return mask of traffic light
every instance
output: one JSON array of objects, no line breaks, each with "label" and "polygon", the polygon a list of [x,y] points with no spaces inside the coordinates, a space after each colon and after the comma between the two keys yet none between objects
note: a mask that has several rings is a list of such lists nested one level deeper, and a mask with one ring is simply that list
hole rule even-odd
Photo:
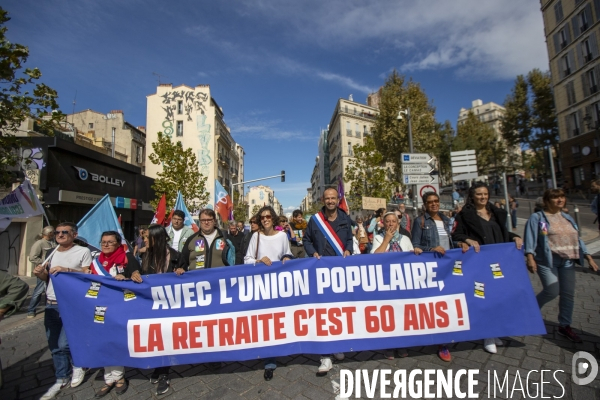
[{"label": "traffic light", "polygon": [[283,169],[281,172],[281,182],[285,182],[285,172]]}]

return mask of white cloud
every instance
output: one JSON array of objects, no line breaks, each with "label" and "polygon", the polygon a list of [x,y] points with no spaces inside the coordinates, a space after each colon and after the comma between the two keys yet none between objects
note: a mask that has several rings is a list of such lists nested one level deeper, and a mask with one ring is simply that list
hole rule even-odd
[{"label": "white cloud", "polygon": [[234,118],[228,122],[235,137],[249,137],[280,141],[314,141],[318,139],[318,134],[308,134],[302,131],[295,131],[287,130],[283,121],[279,119],[258,118],[262,112],[252,111],[250,115]]}]

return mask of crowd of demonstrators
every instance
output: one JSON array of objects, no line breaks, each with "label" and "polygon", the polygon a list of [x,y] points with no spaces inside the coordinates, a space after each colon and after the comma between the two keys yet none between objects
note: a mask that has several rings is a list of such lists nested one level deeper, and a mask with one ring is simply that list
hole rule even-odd
[{"label": "crowd of demonstrators", "polygon": [[185,215],[183,211],[179,210],[175,210],[172,217],[171,222],[171,226],[168,233],[172,248],[177,251],[181,252],[188,238],[195,234],[191,227],[184,224],[185,220]]},{"label": "crowd of demonstrators", "polygon": [[[285,261],[292,258],[288,237],[283,231],[274,229],[279,223],[279,218],[274,209],[270,206],[265,206],[258,211],[259,223],[259,230],[252,235],[244,260],[245,264],[253,264],[262,263],[267,266],[271,266],[273,261]],[[277,367],[275,359],[269,358],[264,360],[264,378],[267,382],[273,378],[273,373]],[[286,221],[287,219],[281,218]]]},{"label": "crowd of demonstrators", "polygon": [[[32,264],[33,268],[43,263],[46,258],[56,246],[56,242],[54,240],[54,226],[45,226],[42,231],[42,237],[34,243],[30,250],[29,256],[29,260]],[[46,290],[46,281],[36,278],[37,282],[29,305],[27,317],[32,318],[36,316],[36,311],[42,297]]]},{"label": "crowd of demonstrators", "polygon": [[543,195],[543,210],[538,211],[531,215],[527,222],[525,232],[525,250],[527,267],[531,273],[538,273],[543,289],[536,297],[540,309],[550,301],[559,296],[558,333],[577,343],[582,343],[581,338],[575,333],[571,327],[575,293],[575,278],[574,261],[578,261],[580,265],[584,266],[584,257],[588,260],[590,270],[597,271],[598,267],[586,248],[583,240],[579,237],[577,225],[571,216],[562,211],[566,203],[566,197],[563,189],[549,189]]},{"label": "crowd of demonstrators", "polygon": [[[339,251],[343,257],[350,256],[353,252],[353,245],[352,222],[348,214],[338,207],[338,190],[330,186],[330,188],[325,189],[323,196],[323,206],[317,216],[311,217],[306,230],[304,238],[304,244],[306,252],[309,256],[319,259],[324,256],[337,256]],[[321,374],[327,373],[333,367],[330,355],[322,355],[320,361],[318,372]],[[344,353],[334,353],[333,356],[338,360],[342,361],[345,357]],[[337,249],[336,242],[341,246],[341,249]],[[329,232],[327,236],[322,232]]]},{"label": "crowd of demonstrators", "polygon": [[[522,247],[523,241],[519,236],[511,232],[506,228],[507,216],[506,212],[496,207],[489,202],[490,195],[488,186],[484,183],[477,183],[470,187],[467,196],[465,205],[456,217],[454,228],[452,234],[452,239],[466,251],[470,245],[477,253],[482,245],[511,242],[515,242],[518,249]],[[497,338],[489,338],[484,340],[484,349],[490,353],[497,353],[497,346],[502,345],[502,341]]]},{"label": "crowd of demonstrators", "polygon": [[298,209],[293,211],[292,220],[289,224],[289,229],[288,233],[290,238],[290,244],[292,252],[295,258],[302,258],[306,257],[306,253],[303,242],[303,238],[307,227],[307,223],[303,217],[302,211]]},{"label": "crowd of demonstrators", "polygon": [[71,387],[77,387],[82,383],[85,375],[85,369],[73,365],[69,346],[51,280],[49,280],[49,274],[55,275],[61,272],[72,272],[87,273],[92,262],[92,257],[89,249],[74,243],[78,233],[77,226],[72,223],[62,223],[57,225],[54,235],[58,246],[50,258],[48,270],[44,264],[37,265],[33,272],[39,279],[47,283],[46,295],[47,301],[44,317],[44,323],[49,349],[52,355],[54,365],[56,381],[40,399],[45,400],[54,398],[60,390],[68,384],[71,377]]},{"label": "crowd of demonstrators", "polygon": [[234,220],[229,222],[229,230],[227,233],[226,238],[230,240],[233,245],[235,249],[235,265],[240,265],[244,263],[243,243],[244,238],[243,229],[243,222],[242,224],[242,228],[240,231],[238,223]]},{"label": "crowd of demonstrators", "polygon": [[[294,210],[292,222],[284,216],[278,216],[272,207],[266,206],[250,219],[250,231],[245,234],[243,221],[230,221],[228,232],[222,232],[217,226],[216,214],[211,208],[200,211],[200,229],[196,233],[184,225],[185,215],[180,211],[174,211],[171,229],[156,224],[140,230],[133,253],[125,252],[119,232],[109,231],[102,233],[99,255],[93,261],[89,249],[77,244],[77,225],[70,223],[60,223],[55,229],[49,225],[42,232],[42,238],[35,243],[30,252],[30,260],[35,266],[34,273],[39,279],[28,311],[33,314],[46,285],[47,301],[44,324],[55,368],[56,381],[41,398],[46,400],[54,398],[62,388],[69,384],[76,388],[84,379],[86,370],[73,365],[69,347],[49,274],[71,272],[104,274],[119,280],[131,280],[139,284],[145,275],[173,273],[180,275],[189,271],[233,265],[227,257],[230,246],[235,247],[235,264],[265,264],[308,256],[317,258],[343,255],[392,252],[434,252],[443,257],[449,249],[461,248],[463,253],[471,249],[479,253],[480,246],[513,241],[519,250],[523,245],[521,238],[506,227],[507,217],[512,219],[512,230],[516,229],[516,200],[511,196],[508,207],[489,203],[490,188],[481,182],[469,188],[464,207],[456,203],[450,217],[440,211],[440,198],[435,192],[423,194],[424,212],[412,221],[403,204],[398,204],[393,211],[377,210],[369,221],[359,216],[354,224],[346,212],[338,207],[338,191],[328,187],[323,194],[323,208],[306,223],[300,210]],[[529,271],[539,275],[543,289],[537,296],[539,308],[559,296],[559,333],[578,343],[582,339],[571,329],[575,284],[574,260],[582,264],[588,259],[590,269],[597,271],[598,267],[587,251],[572,218],[564,212],[566,199],[562,189],[548,189],[526,224],[525,235],[526,264]],[[10,285],[0,270],[0,295],[12,286],[0,303],[0,319],[19,308],[25,300],[28,289],[26,284]],[[127,391],[129,384],[124,375],[125,366],[105,366],[104,371],[104,385],[95,394],[98,399],[113,391],[119,395]],[[170,389],[169,366],[154,369],[149,382],[156,385],[157,396],[166,393]],[[344,353],[322,354],[318,374],[325,374],[332,369],[332,357],[343,361]],[[277,367],[275,358],[264,361],[264,380],[271,380]],[[390,359],[408,356],[406,348],[384,350],[384,356]],[[484,339],[484,349],[492,354],[502,342],[497,338]],[[438,356],[445,361],[451,361],[451,355],[445,343],[438,346]],[[592,210],[598,214],[599,194],[592,203]],[[594,181],[595,190],[600,190],[600,182]]]}]

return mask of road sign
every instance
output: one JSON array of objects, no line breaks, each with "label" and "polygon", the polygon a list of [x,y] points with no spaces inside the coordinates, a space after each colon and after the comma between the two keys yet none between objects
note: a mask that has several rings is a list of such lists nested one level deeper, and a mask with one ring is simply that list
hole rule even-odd
[{"label": "road sign", "polygon": [[426,192],[433,192],[439,194],[439,185],[437,184],[427,184],[423,185],[418,185],[417,188],[419,195],[420,199]]},{"label": "road sign", "polygon": [[475,152],[475,150],[465,150],[463,151],[451,152],[451,162],[452,174],[471,173],[477,173],[477,162]]},{"label": "road sign", "polygon": [[433,170],[433,167],[429,164],[402,164],[402,170],[403,174],[422,175],[426,175],[430,174]]},{"label": "road sign", "polygon": [[408,185],[417,184],[429,184],[438,183],[439,181],[438,176],[436,175],[403,175],[403,180],[404,184]]},{"label": "road sign", "polygon": [[426,163],[430,163],[433,159],[429,154],[425,153],[402,153],[401,155],[401,159],[403,164]]}]

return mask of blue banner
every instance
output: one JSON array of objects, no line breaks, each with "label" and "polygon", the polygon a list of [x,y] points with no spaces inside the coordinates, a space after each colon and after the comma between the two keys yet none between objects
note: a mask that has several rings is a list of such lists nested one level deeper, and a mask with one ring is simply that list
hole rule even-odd
[{"label": "blue banner", "polygon": [[173,273],[144,276],[142,284],[77,273],[62,273],[52,278],[75,365],[86,367],[117,365],[142,368],[220,361],[236,361],[308,353],[322,354],[448,343],[496,337],[536,335],[547,333],[529,280],[522,252],[512,244],[481,246],[481,252],[452,250],[442,257],[433,253],[399,253],[298,259],[271,265],[246,265],[187,272],[179,277]]}]

